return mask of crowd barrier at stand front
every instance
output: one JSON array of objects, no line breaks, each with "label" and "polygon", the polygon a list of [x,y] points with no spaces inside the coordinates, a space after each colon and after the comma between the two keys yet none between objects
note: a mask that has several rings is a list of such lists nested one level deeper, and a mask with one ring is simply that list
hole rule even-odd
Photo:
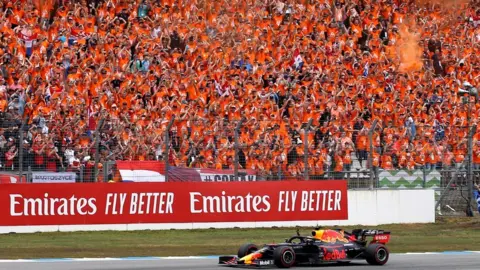
[{"label": "crowd barrier at stand front", "polygon": [[347,190],[347,182],[343,180],[329,181],[238,182],[182,182],[146,183],[115,183],[3,184],[0,190],[0,233],[23,232],[114,230],[174,229],[251,227],[338,225],[373,225],[395,223],[426,223],[435,221],[433,190],[369,190],[359,191]]}]

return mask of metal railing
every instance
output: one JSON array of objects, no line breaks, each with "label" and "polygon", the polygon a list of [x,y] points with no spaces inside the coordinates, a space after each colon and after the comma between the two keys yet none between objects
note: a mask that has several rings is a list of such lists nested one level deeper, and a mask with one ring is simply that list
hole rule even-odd
[{"label": "metal railing", "polygon": [[[22,173],[29,165],[35,171],[46,167],[48,150],[38,151],[38,145],[54,149],[50,154],[55,156],[58,166],[49,166],[50,170],[71,170],[74,161],[84,166],[89,159],[96,164],[89,166],[95,171],[92,178],[97,178],[100,164],[106,161],[125,160],[163,160],[167,166],[211,168],[224,169],[229,168],[235,171],[239,169],[253,169],[266,176],[284,175],[308,180],[311,175],[323,175],[331,179],[330,174],[344,172],[351,173],[368,171],[370,189],[375,187],[376,170],[404,170],[423,169],[448,169],[458,166],[463,166],[467,168],[480,165],[472,160],[472,166],[461,165],[473,155],[473,140],[464,143],[460,141],[454,149],[440,141],[422,142],[423,138],[397,138],[399,133],[405,133],[405,127],[381,127],[376,120],[368,128],[335,131],[332,135],[331,126],[312,125],[312,121],[292,121],[280,127],[274,121],[258,121],[253,125],[249,121],[197,120],[177,120],[173,118],[161,123],[157,121],[147,129],[140,130],[135,127],[116,126],[118,123],[110,119],[100,119],[94,130],[85,129],[81,138],[71,138],[67,135],[55,133],[42,134],[26,121],[18,128],[24,132],[17,132],[8,138],[19,149],[13,160],[7,167],[4,154],[1,161],[3,169]],[[34,150],[33,156],[26,155],[29,150]],[[3,148],[3,153],[8,152],[6,143]]]}]

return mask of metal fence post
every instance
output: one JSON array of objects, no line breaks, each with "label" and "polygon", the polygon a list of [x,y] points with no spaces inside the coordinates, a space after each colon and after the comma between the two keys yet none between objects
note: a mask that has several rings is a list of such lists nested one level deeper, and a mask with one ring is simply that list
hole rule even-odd
[{"label": "metal fence post", "polygon": [[168,176],[169,172],[168,171],[169,165],[170,147],[170,138],[169,133],[173,124],[175,119],[175,115],[173,115],[166,129],[165,140],[165,155],[164,160],[165,158],[165,182],[168,182]]},{"label": "metal fence post", "polygon": [[309,167],[308,162],[309,154],[308,135],[311,127],[312,121],[312,119],[310,118],[304,131],[304,176],[305,180],[309,180]]},{"label": "metal fence post", "polygon": [[468,195],[467,216],[473,216],[472,206],[473,194],[473,175],[472,171],[473,163],[473,137],[476,131],[476,125],[473,125],[469,131],[468,134],[468,140],[467,144],[468,150],[468,162],[467,175]]},{"label": "metal fence post", "polygon": [[85,167],[81,166],[79,168],[79,174],[80,182],[83,183],[84,181],[84,168]]},{"label": "metal fence post", "polygon": [[103,182],[107,182],[109,181],[108,178],[108,172],[110,167],[110,163],[108,161],[104,161],[103,164]]},{"label": "metal fence post", "polygon": [[373,133],[375,129],[378,122],[378,120],[374,120],[370,129],[368,133],[369,142],[369,146],[370,152],[368,158],[368,162],[370,166],[370,187],[368,188],[373,189],[374,187],[374,181],[375,171],[373,165],[373,151],[374,153],[373,144]]},{"label": "metal fence post", "polygon": [[28,166],[27,177],[27,183],[31,183],[32,181],[32,171],[31,166]]},{"label": "metal fence post", "polygon": [[239,150],[239,131],[243,123],[244,119],[245,118],[241,118],[234,130],[234,149],[235,153],[234,160],[234,177],[235,181],[238,181],[238,176],[239,158],[239,154],[238,156]]},{"label": "metal fence post", "polygon": [[426,169],[424,165],[422,169],[423,181],[423,188],[426,188]]},{"label": "metal fence post", "polygon": [[24,131],[25,127],[28,122],[28,116],[22,123],[20,130],[19,139],[19,160],[18,158],[19,166],[19,181],[22,181],[24,167],[23,169],[23,151],[24,151],[23,147],[24,143],[23,144],[24,138]]},{"label": "metal fence post", "polygon": [[95,132],[95,158],[94,177],[94,181],[97,182],[98,172],[98,166],[100,155],[100,131],[103,125],[104,121],[103,117],[102,119],[100,119]]}]

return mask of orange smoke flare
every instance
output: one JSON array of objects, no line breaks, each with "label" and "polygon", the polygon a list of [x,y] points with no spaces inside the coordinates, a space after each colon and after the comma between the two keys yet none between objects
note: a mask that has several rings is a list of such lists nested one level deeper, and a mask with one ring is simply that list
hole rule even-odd
[{"label": "orange smoke flare", "polygon": [[400,38],[396,46],[397,52],[400,57],[400,61],[399,72],[412,72],[419,71],[423,65],[422,60],[423,48],[419,45],[420,37],[413,22],[408,24],[410,25],[404,24],[400,25],[399,30]]},{"label": "orange smoke flare", "polygon": [[41,14],[43,14],[44,11],[50,11],[53,7],[56,0],[34,0],[33,2],[36,8],[40,13]]},{"label": "orange smoke flare", "polygon": [[417,0],[416,2],[419,4],[423,5],[430,4],[439,5],[443,8],[458,8],[469,3],[469,0]]}]

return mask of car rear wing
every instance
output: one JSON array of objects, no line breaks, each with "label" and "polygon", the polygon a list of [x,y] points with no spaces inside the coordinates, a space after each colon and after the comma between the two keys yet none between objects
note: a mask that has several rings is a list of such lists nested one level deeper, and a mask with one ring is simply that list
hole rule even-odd
[{"label": "car rear wing", "polygon": [[390,232],[382,230],[363,230],[363,235],[368,236],[381,235],[386,234],[390,234]]},{"label": "car rear wing", "polygon": [[385,244],[389,242],[391,233],[389,231],[379,230],[364,230],[362,233],[363,236],[373,236],[373,241],[372,239],[371,243],[380,243]]}]

